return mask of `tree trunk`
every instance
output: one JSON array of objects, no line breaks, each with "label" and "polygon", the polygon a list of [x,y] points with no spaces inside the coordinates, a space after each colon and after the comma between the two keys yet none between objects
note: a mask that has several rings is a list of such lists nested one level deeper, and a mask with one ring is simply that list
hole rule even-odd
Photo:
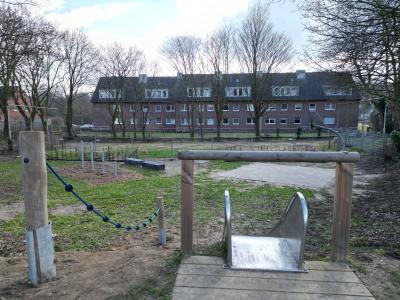
[{"label": "tree trunk", "polygon": [[3,132],[5,139],[7,143],[7,150],[11,152],[12,150],[13,152],[13,145],[11,136],[9,135],[10,131],[9,126],[8,120],[9,122],[8,110],[4,111],[3,109],[4,119],[4,123]]},{"label": "tree trunk", "polygon": [[67,107],[66,124],[67,134],[68,138],[72,139],[73,137],[72,126],[73,108],[73,100],[71,94],[67,99]]},{"label": "tree trunk", "polygon": [[261,132],[260,127],[260,122],[261,118],[257,115],[259,114],[255,114],[255,135],[257,138],[260,137]]}]

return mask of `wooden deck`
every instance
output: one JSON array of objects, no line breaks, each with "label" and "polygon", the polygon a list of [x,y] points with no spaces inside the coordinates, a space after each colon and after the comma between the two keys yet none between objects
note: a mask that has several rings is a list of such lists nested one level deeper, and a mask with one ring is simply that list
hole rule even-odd
[{"label": "wooden deck", "polygon": [[205,299],[210,300],[216,299],[221,300],[226,299],[235,300],[244,299],[248,300],[269,299],[366,299],[374,299],[372,295],[355,274],[347,265],[314,261],[306,262],[308,273],[288,273],[230,270],[223,267],[224,262],[221,257],[193,256],[183,259],[179,269],[173,293],[173,300]]}]

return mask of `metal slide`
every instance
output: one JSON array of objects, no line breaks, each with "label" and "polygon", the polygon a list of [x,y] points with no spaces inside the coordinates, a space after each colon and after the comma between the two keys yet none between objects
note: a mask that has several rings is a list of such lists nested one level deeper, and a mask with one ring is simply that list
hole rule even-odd
[{"label": "metal slide", "polygon": [[291,200],[278,224],[271,230],[267,236],[263,237],[232,235],[230,198],[228,191],[225,191],[225,224],[223,236],[223,240],[227,242],[227,266],[233,269],[278,271],[285,272],[306,272],[303,265],[305,237],[308,217],[308,212],[305,198],[301,193],[297,192],[292,196]]}]

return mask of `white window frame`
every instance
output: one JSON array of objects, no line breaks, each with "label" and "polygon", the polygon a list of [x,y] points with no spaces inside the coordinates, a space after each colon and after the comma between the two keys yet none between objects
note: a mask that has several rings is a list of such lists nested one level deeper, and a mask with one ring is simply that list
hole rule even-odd
[{"label": "white window frame", "polygon": [[228,97],[249,97],[251,92],[251,87],[247,86],[242,86],[244,87],[226,87],[225,90],[225,96]]},{"label": "white window frame", "polygon": [[[268,125],[274,125],[276,124],[276,120],[275,118],[271,118],[267,117],[265,120],[265,124]],[[274,122],[271,122],[272,121]]]},{"label": "white window frame", "polygon": [[130,118],[130,124],[133,125],[135,124],[134,119],[135,118]]},{"label": "white window frame", "polygon": [[276,97],[288,96],[289,97],[298,96],[299,94],[299,87],[297,86],[273,86],[272,89],[272,95]]},{"label": "white window frame", "polygon": [[[224,112],[228,112],[229,110],[229,104],[223,104],[223,110]],[[225,106],[227,106],[227,109],[225,109]]]},{"label": "white window frame", "polygon": [[325,95],[328,96],[351,96],[353,93],[352,88],[331,87],[326,87],[325,90]]},{"label": "white window frame", "polygon": [[204,107],[205,109],[204,104],[198,104],[197,107],[197,111],[200,112],[204,112]]},{"label": "white window frame", "polygon": [[114,125],[118,125],[122,124],[122,123],[119,117],[115,117],[117,118],[114,120]]},{"label": "white window frame", "polygon": [[201,120],[202,118],[202,123],[199,122],[199,119],[201,118],[197,118],[197,125],[203,125],[204,127],[205,123],[205,118],[202,117]]},{"label": "white window frame", "polygon": [[336,109],[336,103],[325,103],[325,107],[324,105],[325,111],[335,111]]},{"label": "white window frame", "polygon": [[[280,120],[280,124],[285,125],[287,125],[287,118],[281,118]],[[282,123],[283,120],[284,120],[286,121]]]},{"label": "white window frame", "polygon": [[[207,87],[199,87],[195,88],[187,88],[187,94],[188,98],[200,98],[211,97],[211,89]],[[190,92],[191,90],[191,94]]]},{"label": "white window frame", "polygon": [[[233,118],[232,121],[232,125],[236,125],[236,126],[240,124],[240,119],[238,118]],[[235,122],[236,121],[238,122]]]},{"label": "white window frame", "polygon": [[208,126],[212,126],[215,125],[215,119],[213,118],[207,118],[207,124]]},{"label": "white window frame", "polygon": [[[317,104],[315,103],[310,103],[309,106],[309,111],[316,111],[317,107]],[[311,107],[313,104],[314,108]]]},{"label": "white window frame", "polygon": [[240,103],[233,103],[232,111],[238,112],[239,110],[240,112]]},{"label": "white window frame", "polygon": [[[255,118],[251,117],[247,117],[246,120],[246,125],[255,125]],[[251,121],[249,124],[248,119],[251,119]]]},{"label": "white window frame", "polygon": [[162,105],[158,104],[160,105],[155,105],[155,112],[161,112],[162,110]]},{"label": "white window frame", "polygon": [[254,104],[246,104],[246,111],[250,112],[254,112]]},{"label": "white window frame", "polygon": [[116,89],[99,89],[99,99],[115,99],[116,97]]},{"label": "white window frame", "polygon": [[[281,105],[281,111],[288,111],[288,105],[289,107],[288,103],[282,103]],[[286,105],[286,107],[284,110],[282,107],[284,105]]]},{"label": "white window frame", "polygon": [[190,106],[187,104],[181,104],[180,106],[180,110],[181,112],[185,112],[190,111]]},{"label": "white window frame", "polygon": [[167,89],[145,89],[145,98],[159,99],[162,98],[168,98],[169,90]]},{"label": "white window frame", "polygon": [[[324,117],[324,125],[335,125],[336,123],[336,118],[334,117]],[[327,122],[327,118],[328,119],[332,120],[332,122]]]},{"label": "white window frame", "polygon": [[[155,124],[158,125],[162,125],[162,118],[161,117],[157,117],[155,120]],[[158,121],[159,120],[161,121]]]},{"label": "white window frame", "polygon": [[[224,118],[223,116],[222,121],[222,125],[227,126],[230,124],[229,119],[230,118]],[[228,120],[228,122],[226,123],[223,121]]]},{"label": "white window frame", "polygon": [[134,104],[130,104],[130,112],[135,112],[135,105]]},{"label": "white window frame", "polygon": [[191,123],[191,119],[186,118],[182,118],[180,121],[180,124],[183,126],[187,126]]},{"label": "white window frame", "polygon": [[150,106],[146,104],[147,105],[142,105],[142,112],[146,112],[145,113],[149,112],[150,108]]},{"label": "white window frame", "polygon": [[[301,117],[295,117],[294,120],[294,124],[299,125],[301,125],[301,120],[302,122]],[[298,118],[299,119],[299,123],[296,123],[296,119]]]},{"label": "white window frame", "polygon": [[214,104],[207,104],[207,111],[210,111],[208,112],[214,111],[215,107],[214,108]]},{"label": "white window frame", "polygon": [[175,125],[176,123],[175,118],[166,118],[166,125]]},{"label": "white window frame", "polygon": [[173,104],[169,104],[165,105],[165,112],[175,112],[175,105]]},{"label": "white window frame", "polygon": [[269,104],[267,110],[268,111],[276,111],[276,104]]},{"label": "white window frame", "polygon": [[303,109],[303,104],[301,103],[296,103],[295,106],[295,111],[302,111]]}]

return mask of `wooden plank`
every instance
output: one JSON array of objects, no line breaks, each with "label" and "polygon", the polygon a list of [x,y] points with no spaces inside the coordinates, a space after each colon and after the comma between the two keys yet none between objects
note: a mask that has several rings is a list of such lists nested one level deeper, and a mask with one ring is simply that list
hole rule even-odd
[{"label": "wooden plank", "polygon": [[190,264],[209,265],[216,265],[223,266],[224,264],[224,260],[222,257],[204,256],[190,256],[192,257],[187,257],[182,260],[181,264]]},{"label": "wooden plank", "polygon": [[227,151],[215,150],[211,151],[195,150],[187,150],[183,151],[179,151],[177,155],[180,160],[217,160],[240,161],[269,162],[356,162],[360,160],[360,154],[357,152],[306,152],[284,151]]},{"label": "wooden plank", "polygon": [[309,270],[313,270],[332,271],[351,272],[353,272],[351,268],[349,268],[347,264],[341,263],[326,262],[318,261],[305,261],[305,267]]},{"label": "wooden plank", "polygon": [[346,262],[348,248],[351,218],[352,187],[353,181],[353,164],[343,163],[337,163],[336,168],[336,187],[334,205],[333,221],[332,244],[332,249],[331,260],[334,262]]},{"label": "wooden plank", "polygon": [[322,298],[328,300],[373,300],[373,297],[359,296],[336,295],[332,294],[330,295],[317,293],[313,294],[297,293],[275,292],[272,291],[268,292],[262,291],[240,290],[217,289],[211,288],[180,287],[175,287],[173,294],[173,300],[222,300],[226,299],[233,300],[263,300],[267,299],[272,300],[280,300],[284,299],[297,300],[318,300]]},{"label": "wooden plank", "polygon": [[193,210],[194,188],[194,179],[193,175],[194,167],[194,160],[183,160],[181,167],[181,249],[184,255],[188,256],[192,254],[193,236]]},{"label": "wooden plank", "polygon": [[204,275],[215,276],[256,278],[273,279],[291,280],[314,281],[343,282],[347,282],[360,283],[360,281],[356,275],[352,272],[330,271],[313,270],[307,273],[297,273],[275,272],[246,271],[241,271],[228,269],[224,269],[222,265],[204,265],[186,264],[182,264],[178,270],[178,274],[183,275]]},{"label": "wooden plank", "polygon": [[303,281],[291,280],[289,283],[288,280],[274,279],[249,278],[227,277],[222,277],[198,275],[177,275],[175,287],[182,287],[215,288],[223,289],[242,290],[269,291],[274,292],[305,293],[314,293],[340,295],[359,296],[372,296],[370,292],[366,289],[364,285],[360,283],[348,283]]}]

